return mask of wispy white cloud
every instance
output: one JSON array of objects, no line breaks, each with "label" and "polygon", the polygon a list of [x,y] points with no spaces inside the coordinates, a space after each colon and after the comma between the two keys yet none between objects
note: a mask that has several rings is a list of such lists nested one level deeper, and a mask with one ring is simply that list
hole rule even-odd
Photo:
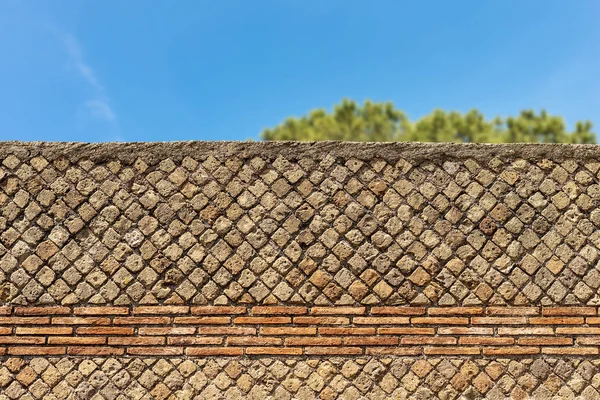
[{"label": "wispy white cloud", "polygon": [[67,52],[69,59],[69,63],[73,70],[81,77],[91,90],[92,94],[84,103],[83,107],[87,112],[88,116],[94,119],[101,120],[115,125],[117,121],[117,116],[115,111],[110,104],[110,99],[104,87],[91,65],[85,61],[83,49],[78,40],[72,34],[62,34],[61,37]]},{"label": "wispy white cloud", "polygon": [[85,107],[88,111],[91,116],[95,118],[105,120],[110,122],[115,121],[116,118],[114,113],[110,106],[103,100],[89,100],[85,102]]},{"label": "wispy white cloud", "polygon": [[86,80],[89,85],[98,90],[103,92],[104,89],[97,78],[93,69],[84,61],[82,49],[78,41],[71,34],[65,34],[63,38],[70,60],[77,72]]}]

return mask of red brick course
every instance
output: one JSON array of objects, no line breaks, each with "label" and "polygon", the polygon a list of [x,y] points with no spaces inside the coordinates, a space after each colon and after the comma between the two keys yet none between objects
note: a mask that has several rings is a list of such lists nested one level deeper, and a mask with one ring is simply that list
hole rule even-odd
[{"label": "red brick course", "polygon": [[[90,355],[173,356],[177,355],[202,356],[278,355],[283,356],[314,355],[399,355],[516,356],[542,354],[572,356],[588,356],[597,354],[600,347],[600,333],[598,309],[594,307],[522,307],[486,307],[332,307],[274,306],[238,307],[138,306],[134,307],[4,307],[0,323],[0,344],[8,355]],[[213,309],[214,315],[206,314]]]}]

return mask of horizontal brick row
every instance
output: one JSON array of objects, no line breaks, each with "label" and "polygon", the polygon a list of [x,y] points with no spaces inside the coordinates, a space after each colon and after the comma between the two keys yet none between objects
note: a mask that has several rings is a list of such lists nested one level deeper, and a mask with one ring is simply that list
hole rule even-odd
[{"label": "horizontal brick row", "polygon": [[422,307],[400,306],[347,307],[339,306],[325,307],[317,306],[313,307],[295,306],[138,306],[131,307],[119,306],[100,306],[78,307],[54,306],[45,307],[41,306],[22,307],[16,306],[0,306],[0,316],[49,316],[61,315],[84,316],[123,316],[156,315],[162,316],[171,315],[239,315],[243,314],[252,315],[333,315],[338,316],[389,315],[412,316],[541,316],[545,317],[560,316],[575,316],[592,317],[599,316],[600,307],[588,306],[540,307],[492,306],[470,307]]},{"label": "horizontal brick row", "polygon": [[186,356],[299,355],[466,355],[471,356],[504,355],[509,356],[543,354],[566,355],[599,355],[600,343],[600,319],[597,307],[336,307],[266,306],[253,307],[233,306],[189,307],[185,306],[142,306],[134,307],[3,307],[0,319],[0,353],[10,355],[110,355]]},{"label": "horizontal brick row", "polygon": [[580,345],[600,345],[600,337],[518,337],[466,336],[454,337],[432,336],[348,336],[344,337],[326,336],[288,336],[283,338],[266,336],[230,336],[226,337],[212,336],[193,336],[131,336],[119,337],[97,336],[52,336],[48,337],[28,336],[0,336],[0,345],[14,344],[59,345],[100,345],[100,344],[133,346],[138,345],[207,345],[226,344],[231,346],[276,345],[298,346],[357,345],[453,345],[457,344],[469,345],[572,345],[576,343]]},{"label": "horizontal brick row", "polygon": [[481,347],[471,346],[449,347],[428,346],[398,347],[366,347],[337,345],[332,346],[281,347],[277,346],[235,347],[224,346],[188,347],[178,346],[156,347],[151,346],[129,347],[125,348],[112,346],[10,346],[6,348],[0,348],[0,355],[27,356],[59,355],[88,356],[140,355],[151,356],[232,356],[255,355],[357,355],[387,355],[410,356],[433,355],[495,356],[499,355],[506,356],[533,355],[537,354],[578,356],[599,355],[598,347],[584,346],[580,347],[524,346],[497,347],[491,346]]},{"label": "horizontal brick row", "polygon": [[169,324],[182,325],[228,325],[232,323],[238,325],[283,325],[287,324],[310,325],[405,325],[409,324],[416,325],[580,325],[584,324],[593,325],[600,325],[600,317],[357,317],[274,317],[246,316],[234,317],[230,316],[196,317],[171,317],[167,316],[155,317],[70,317],[0,317],[0,325],[38,325],[42,324],[63,325],[161,325]]}]

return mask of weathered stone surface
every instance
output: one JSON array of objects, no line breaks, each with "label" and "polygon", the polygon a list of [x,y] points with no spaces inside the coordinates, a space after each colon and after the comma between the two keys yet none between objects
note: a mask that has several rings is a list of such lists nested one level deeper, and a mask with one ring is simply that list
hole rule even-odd
[{"label": "weathered stone surface", "polygon": [[[139,305],[230,306],[280,305],[377,307],[390,306],[435,307],[439,306],[506,307],[599,305],[600,201],[600,148],[588,145],[477,145],[405,143],[267,143],[197,142],[105,144],[0,142],[0,304],[10,306],[126,306],[131,310]],[[327,399],[392,398],[598,398],[598,363],[586,351],[597,351],[595,338],[581,338],[572,346],[545,349],[536,357],[507,349],[505,358],[488,355],[437,358],[435,351],[452,351],[451,344],[408,358],[372,355],[327,358],[258,356],[233,358],[177,356],[178,347],[164,348],[170,356],[112,358],[110,354],[81,357],[32,356],[30,349],[9,343],[0,345],[0,399],[27,398],[271,398]],[[7,343],[16,335],[9,327],[2,327]],[[542,333],[548,336],[571,328],[564,326]],[[394,317],[394,323],[405,324],[403,317]],[[586,316],[586,325],[598,322]],[[348,317],[328,319],[336,323]]]},{"label": "weathered stone surface", "polygon": [[462,145],[402,143],[230,143],[94,144],[9,142],[0,144],[1,241],[2,299],[7,304],[86,304],[134,304],[150,297],[160,304],[176,298],[198,304],[314,302],[324,305],[427,304],[598,304],[599,274],[595,267],[599,255],[597,234],[598,171],[596,167],[600,152],[596,146],[528,145]]},{"label": "weathered stone surface", "polygon": [[589,361],[523,358],[516,360],[479,360],[475,363],[461,358],[431,358],[424,360],[395,358],[377,359],[368,357],[351,360],[336,357],[331,359],[279,360],[270,358],[234,360],[230,358],[217,358],[198,360],[127,358],[84,359],[80,358],[35,358],[19,362],[10,358],[0,370],[0,395],[8,399],[45,397],[52,393],[53,398],[116,398],[120,396],[138,398],[247,398],[264,399],[278,397],[290,399],[309,398],[349,399],[428,398],[472,399],[569,398],[595,399],[600,396],[596,383],[600,377],[600,362],[596,360]]}]

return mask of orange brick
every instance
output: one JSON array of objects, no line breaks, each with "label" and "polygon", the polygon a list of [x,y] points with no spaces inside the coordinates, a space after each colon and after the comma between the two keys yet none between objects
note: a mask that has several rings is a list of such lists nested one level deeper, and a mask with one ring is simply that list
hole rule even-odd
[{"label": "orange brick", "polygon": [[247,312],[246,307],[242,306],[199,306],[195,307],[191,307],[191,313],[195,315],[220,315],[231,314],[229,315],[238,314],[243,314]]},{"label": "orange brick", "polygon": [[366,355],[396,355],[400,356],[421,355],[423,350],[419,347],[366,347]]},{"label": "orange brick", "polygon": [[600,317],[587,317],[586,319],[586,323],[589,324],[600,324]]},{"label": "orange brick", "polygon": [[469,322],[469,318],[465,317],[411,317],[411,323],[416,324],[429,324],[450,325],[467,325]]},{"label": "orange brick", "polygon": [[514,338],[494,337],[470,336],[472,337],[463,337],[459,338],[459,344],[472,345],[514,345]]},{"label": "orange brick", "polygon": [[129,315],[129,307],[74,307],[74,315]]},{"label": "orange brick", "polygon": [[[517,335],[521,336],[528,335],[553,335],[554,333],[553,328],[547,327],[526,327],[512,328],[508,328],[498,327],[498,335]],[[560,327],[556,329],[561,329]]]},{"label": "orange brick", "polygon": [[315,315],[361,315],[365,313],[366,307],[312,307],[310,310],[310,314]]},{"label": "orange brick", "polygon": [[361,355],[363,352],[362,348],[358,347],[338,347],[305,347],[305,354],[310,355]]},{"label": "orange brick", "polygon": [[369,325],[390,324],[388,325],[397,324],[409,324],[410,320],[410,317],[354,317],[353,322],[358,325]]},{"label": "orange brick", "polygon": [[600,327],[556,327],[556,333],[558,334],[577,335],[575,334],[588,335],[600,335]]},{"label": "orange brick", "polygon": [[6,353],[6,348],[4,348],[0,347],[0,355],[5,355]]},{"label": "orange brick", "polygon": [[53,317],[52,320],[52,324],[61,325],[110,325],[110,319],[101,317]]},{"label": "orange brick", "polygon": [[108,337],[108,345],[145,345],[149,346],[156,345],[161,345],[165,344],[165,337]]},{"label": "orange brick", "polygon": [[540,347],[527,347],[512,346],[508,347],[483,347],[483,355],[523,355],[540,354]]},{"label": "orange brick", "polygon": [[307,308],[299,306],[256,306],[251,309],[252,314],[263,315],[290,315],[307,314]]},{"label": "orange brick", "polygon": [[227,345],[238,345],[261,346],[278,345],[282,345],[283,342],[281,338],[269,337],[259,337],[245,336],[237,337],[227,337]]},{"label": "orange brick", "polygon": [[149,325],[166,324],[170,324],[170,317],[114,317],[114,325]]},{"label": "orange brick", "polygon": [[22,347],[20,346],[12,346],[8,348],[8,354],[11,355],[61,355],[66,353],[66,347],[48,346]]},{"label": "orange brick", "polygon": [[231,321],[231,317],[219,316],[212,317],[209,316],[205,317],[174,317],[174,324],[201,324],[205,325],[214,324],[229,324]]},{"label": "orange brick", "polygon": [[52,306],[54,307],[16,307],[14,311],[15,315],[21,315],[25,316],[36,315],[60,315],[71,314],[71,309],[68,307]]},{"label": "orange brick", "polygon": [[246,354],[251,355],[302,355],[302,348],[282,347],[250,347],[246,349]]},{"label": "orange brick", "polygon": [[424,355],[479,355],[480,351],[479,347],[468,347],[424,347]]},{"label": "orange brick", "polygon": [[570,355],[594,355],[598,354],[598,347],[542,347],[542,353],[545,354]]},{"label": "orange brick", "polygon": [[425,315],[426,311],[425,307],[397,307],[386,306],[382,307],[371,307],[371,314],[376,315],[405,315],[409,316],[416,315]]},{"label": "orange brick", "polygon": [[233,322],[236,324],[287,324],[291,323],[291,317],[236,317]]},{"label": "orange brick", "polygon": [[45,344],[45,337],[34,337],[30,336],[26,337],[14,336],[0,336],[0,344]]},{"label": "orange brick", "polygon": [[317,331],[316,327],[264,327],[260,329],[260,334],[263,335],[316,335]]},{"label": "orange brick", "polygon": [[[577,344],[584,345],[593,345],[597,346],[600,345],[600,337],[581,337],[577,338]],[[562,343],[549,343],[547,344],[552,345],[560,344]],[[564,338],[564,339],[570,339],[572,344],[572,339],[570,338]]]},{"label": "orange brick", "polygon": [[106,337],[95,337],[93,336],[89,337],[85,337],[57,336],[55,337],[48,337],[48,344],[61,345],[93,345],[106,344]]},{"label": "orange brick", "polygon": [[133,308],[133,315],[144,314],[148,314],[153,315],[160,314],[158,315],[171,314],[186,314],[190,312],[190,307],[186,306],[139,306]]},{"label": "orange brick", "polygon": [[436,332],[434,328],[423,328],[401,327],[382,327],[377,330],[378,334],[385,335],[432,335]]},{"label": "orange brick", "polygon": [[10,315],[12,311],[12,307],[8,306],[0,306],[0,315]]},{"label": "orange brick", "polygon": [[375,328],[354,328],[332,327],[319,327],[318,331],[320,335],[373,335],[377,332]]},{"label": "orange brick", "polygon": [[434,307],[428,309],[428,315],[432,316],[447,315],[478,315],[483,313],[483,307]]},{"label": "orange brick", "polygon": [[178,337],[167,337],[167,344],[170,345],[220,345],[224,342],[222,337],[195,337],[182,336]]},{"label": "orange brick", "polygon": [[472,324],[481,325],[519,325],[527,323],[527,317],[472,317],[471,320]]},{"label": "orange brick", "polygon": [[352,346],[359,345],[357,346],[366,345],[372,346],[385,345],[397,345],[399,342],[398,337],[394,337],[364,336],[356,336],[352,337],[348,337],[344,338],[344,344],[347,345]]},{"label": "orange brick", "polygon": [[0,317],[0,325],[42,325],[50,323],[50,317]]},{"label": "orange brick", "polygon": [[507,315],[512,316],[523,316],[540,315],[540,307],[486,307],[486,315],[499,316],[503,316]]},{"label": "orange brick", "polygon": [[160,356],[179,355],[183,355],[183,347],[131,347],[127,349],[127,354],[138,355],[155,355]]},{"label": "orange brick", "polygon": [[542,315],[545,316],[588,316],[597,314],[596,307],[542,307]]},{"label": "orange brick", "polygon": [[493,328],[475,327],[437,327],[437,333],[441,335],[492,335],[494,330]]},{"label": "orange brick", "polygon": [[148,335],[152,336],[163,335],[193,335],[196,331],[196,327],[170,327],[166,328],[160,327],[141,327],[137,329],[139,335]]},{"label": "orange brick", "polygon": [[124,355],[124,349],[122,348],[109,347],[81,346],[68,346],[68,355],[100,355],[104,356],[109,355]]},{"label": "orange brick", "polygon": [[256,328],[246,327],[199,327],[197,333],[200,335],[256,335]]},{"label": "orange brick", "polygon": [[288,337],[285,341],[286,346],[333,346],[342,344],[342,338],[338,337]]},{"label": "orange brick", "polygon": [[90,335],[134,335],[134,328],[122,327],[79,327],[76,332],[77,334]]},{"label": "orange brick", "polygon": [[[349,318],[345,317],[326,317],[311,316],[307,317],[294,317],[294,323],[301,324],[319,325],[323,324],[328,325],[334,325],[349,324]],[[355,317],[358,318],[365,318],[363,317]]]},{"label": "orange brick", "polygon": [[[529,323],[535,325],[580,325],[584,323],[584,317],[532,317],[529,319]],[[588,318],[588,323],[590,323],[589,320],[591,318]],[[600,324],[600,318],[599,321]]]},{"label": "orange brick", "polygon": [[12,328],[10,327],[0,327],[0,335],[10,335],[12,332]]},{"label": "orange brick", "polygon": [[457,341],[456,338],[450,337],[438,337],[416,336],[409,336],[401,338],[401,344],[406,345],[404,344],[413,345],[445,345],[456,344]]},{"label": "orange brick", "polygon": [[239,347],[192,347],[188,347],[185,351],[186,355],[191,356],[239,356],[243,355],[243,348]]},{"label": "orange brick", "polygon": [[19,335],[65,335],[72,334],[74,328],[70,327],[45,327],[41,328],[25,327],[16,327],[16,334]]},{"label": "orange brick", "polygon": [[528,337],[526,338],[519,338],[518,341],[519,345],[530,345],[534,346],[539,345],[548,345],[552,346],[559,345],[573,345],[573,339],[565,337]]}]

